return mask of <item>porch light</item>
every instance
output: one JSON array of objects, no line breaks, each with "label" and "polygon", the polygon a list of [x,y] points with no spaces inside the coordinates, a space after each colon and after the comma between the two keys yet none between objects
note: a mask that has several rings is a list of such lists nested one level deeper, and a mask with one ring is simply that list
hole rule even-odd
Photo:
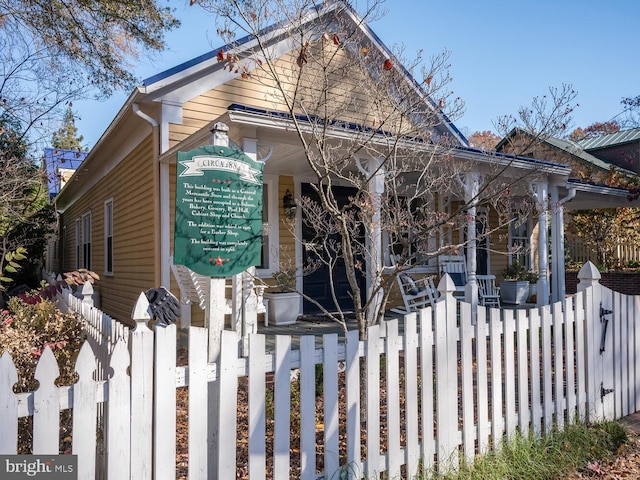
[{"label": "porch light", "polygon": [[294,218],[296,216],[297,206],[289,189],[287,189],[285,194],[283,198],[283,205],[284,212],[286,217],[290,219]]}]

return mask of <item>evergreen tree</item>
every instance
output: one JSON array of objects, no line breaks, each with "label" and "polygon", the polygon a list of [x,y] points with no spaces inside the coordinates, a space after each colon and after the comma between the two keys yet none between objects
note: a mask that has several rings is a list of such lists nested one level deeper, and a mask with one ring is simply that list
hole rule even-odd
[{"label": "evergreen tree", "polygon": [[63,119],[63,124],[58,130],[53,133],[52,137],[51,146],[58,149],[86,151],[87,147],[82,145],[83,137],[82,135],[78,136],[78,130],[75,124],[74,114],[71,106],[68,106]]}]

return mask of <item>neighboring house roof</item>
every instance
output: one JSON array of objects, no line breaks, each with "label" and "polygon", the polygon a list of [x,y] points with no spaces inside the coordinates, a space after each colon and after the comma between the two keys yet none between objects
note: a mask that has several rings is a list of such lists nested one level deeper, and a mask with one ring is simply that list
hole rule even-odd
[{"label": "neighboring house roof", "polygon": [[636,142],[640,141],[640,128],[636,128],[591,138],[580,140],[577,144],[586,151],[610,147],[626,143]]},{"label": "neighboring house roof", "polygon": [[578,143],[568,140],[561,139],[553,137],[549,137],[545,141],[549,144],[566,152],[592,165],[601,170],[608,171],[612,165],[586,152]]},{"label": "neighboring house roof", "polygon": [[[610,171],[611,167],[615,167],[620,173],[633,175],[633,172],[614,165],[598,158],[585,151],[580,143],[553,137],[548,137],[540,140],[543,143],[560,150],[583,162],[584,162],[604,172]],[[532,134],[521,129],[513,128],[496,146],[496,151],[500,151],[506,146],[509,139],[517,135],[524,135],[532,137]]]},{"label": "neighboring house roof", "polygon": [[48,147],[44,149],[44,159],[47,176],[48,187],[51,198],[55,197],[60,190],[68,180],[72,174],[80,165],[84,160],[88,152]]}]

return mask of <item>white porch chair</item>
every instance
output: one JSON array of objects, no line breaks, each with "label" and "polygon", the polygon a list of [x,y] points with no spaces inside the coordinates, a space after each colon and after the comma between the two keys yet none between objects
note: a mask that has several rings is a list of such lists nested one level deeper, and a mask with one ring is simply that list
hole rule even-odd
[{"label": "white porch chair", "polygon": [[476,275],[478,287],[479,304],[484,306],[501,308],[500,301],[500,289],[495,282],[496,278],[495,275]]},{"label": "white porch chair", "polygon": [[465,286],[467,282],[466,260],[463,255],[442,255],[438,257],[438,267],[442,276],[445,273],[449,274],[456,287],[456,291],[453,295],[460,296],[465,296]]},{"label": "white porch chair", "polygon": [[438,292],[432,276],[415,279],[406,272],[400,272],[396,277],[399,288],[404,304],[403,308],[394,308],[390,310],[396,313],[405,314],[417,311],[423,308],[434,305],[438,297]]}]

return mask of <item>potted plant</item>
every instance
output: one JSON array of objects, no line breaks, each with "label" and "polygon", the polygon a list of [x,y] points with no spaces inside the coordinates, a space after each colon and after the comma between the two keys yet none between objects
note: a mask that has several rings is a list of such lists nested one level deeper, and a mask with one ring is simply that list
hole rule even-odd
[{"label": "potted plant", "polygon": [[529,281],[527,278],[528,272],[525,266],[516,261],[514,261],[504,269],[502,273],[503,279],[500,285],[500,291],[503,303],[510,304],[521,304],[525,303],[529,297]]},{"label": "potted plant", "polygon": [[276,325],[287,325],[295,323],[300,313],[300,296],[296,289],[296,274],[295,267],[290,266],[286,268],[276,272],[272,276],[277,284],[265,292],[264,298],[268,300],[268,307],[269,321]]},{"label": "potted plant", "polygon": [[539,277],[538,273],[531,270],[524,275],[524,277],[529,283],[529,291],[528,302],[532,303],[536,303],[537,299],[537,282]]}]

